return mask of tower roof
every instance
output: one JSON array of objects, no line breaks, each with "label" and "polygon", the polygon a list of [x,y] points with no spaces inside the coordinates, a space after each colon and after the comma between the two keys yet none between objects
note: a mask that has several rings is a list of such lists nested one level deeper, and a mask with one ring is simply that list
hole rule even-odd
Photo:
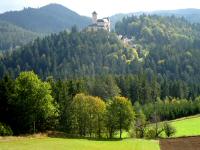
[{"label": "tower roof", "polygon": [[91,14],[97,15],[97,12],[95,11]]}]

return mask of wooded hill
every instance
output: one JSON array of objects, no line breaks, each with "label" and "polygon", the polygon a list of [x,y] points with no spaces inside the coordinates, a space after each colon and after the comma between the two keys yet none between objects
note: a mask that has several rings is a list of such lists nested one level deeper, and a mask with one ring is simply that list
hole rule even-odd
[{"label": "wooded hill", "polygon": [[112,21],[113,27],[114,28],[116,22],[121,21],[125,17],[129,17],[133,15],[134,15],[138,16],[143,14],[150,15],[167,16],[175,16],[181,18],[183,17],[188,21],[192,23],[200,23],[200,9],[199,9],[187,8],[189,9],[184,9],[168,10],[155,11],[149,12],[136,12],[124,14],[125,13],[116,14],[110,17],[111,21]]},{"label": "wooded hill", "polygon": [[[105,134],[110,134],[111,139],[113,134],[122,129],[119,120],[126,115],[114,116],[117,114],[114,110],[120,111],[125,110],[126,114],[131,114],[127,110],[134,110],[136,115],[135,122],[136,127],[144,127],[138,129],[140,138],[146,136],[143,132],[146,127],[148,122],[157,122],[161,120],[168,120],[186,116],[198,114],[200,111],[200,77],[199,79],[200,67],[199,59],[200,53],[200,24],[192,24],[182,18],[151,16],[143,15],[139,17],[134,16],[126,18],[116,24],[116,33],[111,33],[101,30],[92,32],[84,31],[79,32],[76,27],[73,27],[70,32],[65,31],[58,34],[53,34],[44,38],[40,39],[39,38],[15,51],[2,53],[0,57],[0,76],[3,77],[0,81],[0,112],[7,115],[0,115],[0,121],[9,125],[15,134],[24,133],[30,133],[34,131],[42,131],[53,129],[64,131],[73,135],[88,136],[92,137],[92,134],[101,137],[101,132],[97,133],[96,126],[92,127],[91,124],[99,124],[97,117],[91,119],[91,112],[96,113],[97,108],[104,108],[97,112],[98,116],[106,110],[106,116],[102,116],[102,121]],[[131,44],[126,44],[116,35],[119,34],[126,38],[131,39]],[[116,104],[120,104],[128,101],[129,108],[125,107],[121,108]],[[118,96],[127,97],[120,99],[119,103],[114,103]],[[21,72],[25,70],[32,70],[36,73],[30,72]],[[130,122],[123,127],[127,127],[132,124]],[[75,120],[81,120],[81,122],[72,122]],[[37,74],[43,79],[41,81],[36,74]],[[160,137],[156,133],[154,138]],[[13,78],[8,75],[4,76],[8,72]],[[110,123],[111,119],[115,119]]]},{"label": "wooded hill", "polygon": [[[149,16],[144,15],[139,17],[132,17],[124,18],[123,21],[116,24],[116,32],[122,35],[133,39],[135,49],[130,45],[124,45],[121,40],[119,40],[115,33],[107,33],[106,31],[90,32],[83,31],[79,33],[75,27],[74,27],[70,33],[66,32],[62,32],[58,34],[53,34],[43,39],[39,39],[10,54],[6,53],[1,57],[0,68],[0,73],[1,77],[7,72],[11,72],[12,75],[16,77],[21,71],[28,70],[33,70],[44,79],[48,76],[53,76],[57,79],[59,78],[63,79],[101,76],[110,74],[115,75],[120,75],[124,76],[131,75],[135,75],[133,78],[125,77],[124,84],[128,82],[137,82],[143,89],[139,90],[143,93],[146,85],[146,92],[149,88],[158,90],[162,98],[169,96],[185,98],[195,98],[200,92],[199,81],[200,65],[199,61],[200,51],[200,24],[192,24],[182,18],[169,17]],[[149,99],[148,96],[138,99]],[[153,87],[153,80],[157,80]],[[139,95],[145,95],[140,93]]]},{"label": "wooded hill", "polygon": [[148,16],[143,15],[139,17],[129,17],[122,20],[124,21],[116,23],[116,32],[130,38],[134,38],[136,45],[142,46],[142,49],[149,51],[149,56],[145,59],[145,63],[143,68],[150,73],[153,72],[157,73],[157,75],[161,75],[166,77],[169,79],[179,79],[191,82],[196,81],[200,81],[198,76],[200,69],[199,71],[199,67],[200,43],[199,45],[200,37],[200,24],[191,24],[182,18],[170,17]]},{"label": "wooded hill", "polygon": [[45,33],[49,33],[58,32],[69,29],[74,25],[81,29],[85,27],[89,24],[91,23],[91,19],[89,17],[81,16],[75,12],[61,5],[57,4],[50,4],[43,7],[35,9],[36,8],[25,8],[24,10],[20,11],[15,11],[7,12],[3,14],[0,14],[0,20],[3,20],[9,22],[18,26],[34,32]]},{"label": "wooded hill", "polygon": [[3,21],[0,20],[0,51],[3,50],[14,49],[19,46],[24,45],[31,41],[32,41],[39,36],[42,36],[42,34],[32,32],[24,29],[20,27],[14,25],[7,22]]}]

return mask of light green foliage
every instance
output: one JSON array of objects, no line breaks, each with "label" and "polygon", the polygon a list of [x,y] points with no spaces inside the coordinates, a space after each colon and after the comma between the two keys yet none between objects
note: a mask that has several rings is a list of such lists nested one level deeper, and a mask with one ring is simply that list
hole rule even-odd
[{"label": "light green foliage", "polygon": [[107,106],[106,115],[106,122],[107,128],[109,132],[109,137],[112,138],[114,133],[118,130],[120,130],[120,137],[121,139],[122,131],[123,129],[127,131],[130,129],[130,126],[134,119],[134,113],[133,108],[131,102],[126,98],[117,96],[112,99],[112,100],[108,102]]},{"label": "light green foliage", "polygon": [[74,132],[75,133],[80,135],[81,136],[85,136],[89,135],[90,137],[93,135],[100,137],[104,126],[104,122],[103,118],[105,111],[106,106],[104,101],[103,101],[99,98],[98,97],[88,96],[84,94],[77,94],[74,98],[72,103],[71,106],[72,124],[72,128]]},{"label": "light green foliage", "polygon": [[[200,135],[200,127],[199,129],[200,123],[200,116],[199,115],[195,116],[186,117],[174,120],[166,122],[162,122],[158,124],[165,126],[165,123],[169,124],[170,126],[174,128],[175,132],[176,133],[171,136],[174,137],[179,137],[192,136],[196,136]],[[166,137],[166,134],[163,132],[162,131],[161,137]],[[149,128],[150,130],[152,126],[149,126]]]},{"label": "light green foliage", "polygon": [[[15,93],[14,97],[11,101],[12,105],[17,109],[19,115],[18,116],[20,128],[22,128],[23,126],[24,131],[28,130],[28,131],[32,130],[32,131],[36,129],[37,127],[37,123],[42,124],[52,117],[56,115],[56,108],[53,104],[53,99],[51,95],[51,88],[50,84],[46,82],[42,82],[35,73],[31,71],[29,72],[21,72],[18,78],[16,79],[15,84]],[[24,122],[21,125],[20,122]]]},{"label": "light green foliage", "polygon": [[144,140],[128,139],[120,141],[95,141],[80,139],[71,139],[51,138],[44,138],[40,139],[26,139],[13,141],[5,142],[1,142],[0,140],[0,150],[28,150],[42,150],[46,149],[51,150],[100,150],[159,150],[159,142],[154,140]]},{"label": "light green foliage", "polygon": [[0,136],[8,136],[13,135],[13,132],[11,128],[9,127],[11,126],[8,126],[4,124],[3,125],[0,121]]},{"label": "light green foliage", "polygon": [[136,115],[135,128],[134,127],[135,131],[133,129],[133,133],[134,131],[136,135],[135,136],[139,138],[143,138],[145,135],[146,127],[148,123],[146,119],[146,117],[144,113],[140,110]]}]

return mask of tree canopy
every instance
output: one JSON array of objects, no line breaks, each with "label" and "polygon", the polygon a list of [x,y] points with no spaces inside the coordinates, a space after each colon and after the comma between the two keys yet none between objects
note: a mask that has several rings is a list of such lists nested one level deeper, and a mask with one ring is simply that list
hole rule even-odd
[{"label": "tree canopy", "polygon": [[16,80],[15,83],[15,92],[13,98],[10,103],[14,106],[17,114],[19,114],[17,119],[18,127],[24,131],[24,132],[29,131],[35,132],[38,128],[39,131],[42,127],[42,124],[52,117],[56,116],[56,108],[54,104],[53,103],[53,99],[51,95],[51,87],[49,83],[41,81],[37,76],[38,75],[34,74],[31,70],[31,72],[21,72],[19,76]]}]

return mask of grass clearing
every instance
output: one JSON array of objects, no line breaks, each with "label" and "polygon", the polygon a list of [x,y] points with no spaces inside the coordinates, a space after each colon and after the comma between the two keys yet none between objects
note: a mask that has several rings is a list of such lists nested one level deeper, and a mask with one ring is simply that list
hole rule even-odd
[{"label": "grass clearing", "polygon": [[118,141],[99,141],[83,139],[54,138],[50,138],[46,137],[47,138],[25,138],[17,140],[13,140],[1,141],[0,139],[0,150],[42,150],[46,149],[51,150],[100,150],[148,150],[160,150],[159,145],[159,141],[153,140],[130,139],[126,139]]},{"label": "grass clearing", "polygon": [[193,116],[191,117],[183,118],[171,121],[170,120],[170,124],[174,126],[176,129],[176,135],[175,133],[174,137],[191,136],[200,135],[200,116]]}]

